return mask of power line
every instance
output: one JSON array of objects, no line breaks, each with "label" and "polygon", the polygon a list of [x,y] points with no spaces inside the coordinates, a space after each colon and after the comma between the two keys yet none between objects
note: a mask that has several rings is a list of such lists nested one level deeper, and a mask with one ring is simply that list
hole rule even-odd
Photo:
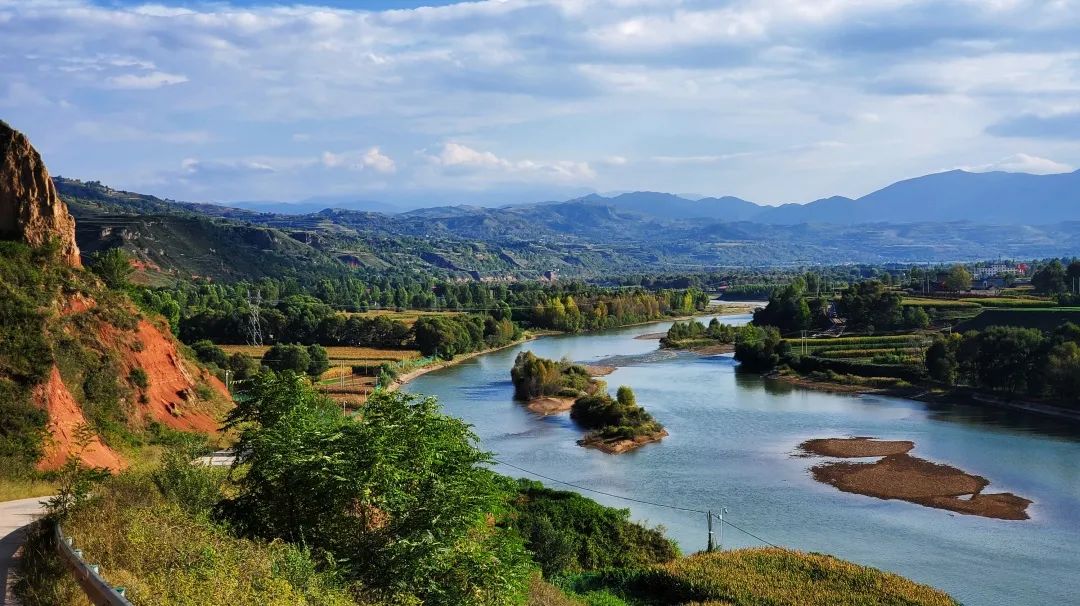
[{"label": "power line", "polygon": [[722,517],[712,513],[712,511],[685,507],[670,504],[658,503],[616,494],[590,488],[544,475],[498,459],[491,459],[494,462],[543,479],[580,490],[594,493],[625,501],[691,513],[705,514],[719,520],[722,525],[726,525],[768,546],[788,551],[789,549],[769,541],[737,525]]},{"label": "power line", "polygon": [[492,459],[496,463],[510,467],[522,472],[547,480],[572,487],[578,489],[619,499],[632,502],[687,512],[703,514],[709,513],[709,511],[653,502],[633,498],[606,492],[586,487],[546,476],[497,459]]}]

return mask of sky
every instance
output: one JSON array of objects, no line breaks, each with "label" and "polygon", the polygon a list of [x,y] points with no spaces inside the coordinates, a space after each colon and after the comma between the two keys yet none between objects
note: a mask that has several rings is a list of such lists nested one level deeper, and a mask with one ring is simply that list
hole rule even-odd
[{"label": "sky", "polygon": [[647,190],[707,196],[734,195],[760,203],[802,202],[833,195],[859,196],[902,179],[950,169],[1053,173],[1080,168],[1080,0],[493,0],[481,2],[314,1],[310,4],[252,1],[140,3],[115,0],[0,0],[0,118],[29,135],[53,173],[175,199],[208,202],[321,198],[376,200],[410,206],[453,203],[496,204],[571,198],[584,193]]}]

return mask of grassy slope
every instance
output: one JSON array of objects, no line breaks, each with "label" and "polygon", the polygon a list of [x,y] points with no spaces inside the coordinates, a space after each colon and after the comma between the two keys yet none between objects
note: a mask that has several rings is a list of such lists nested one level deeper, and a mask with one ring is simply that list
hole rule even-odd
[{"label": "grassy slope", "polygon": [[944,593],[893,574],[819,554],[808,554],[772,548],[762,548],[700,554],[634,573],[619,572],[583,575],[566,583],[569,587],[584,596],[590,604],[610,606],[647,606],[690,603],[708,606],[808,605],[812,604],[902,606],[955,606],[956,602]]}]

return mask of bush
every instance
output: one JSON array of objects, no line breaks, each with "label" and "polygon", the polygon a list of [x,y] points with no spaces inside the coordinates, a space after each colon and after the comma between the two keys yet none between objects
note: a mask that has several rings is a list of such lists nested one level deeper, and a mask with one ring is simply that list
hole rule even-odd
[{"label": "bush", "polygon": [[220,347],[209,340],[205,339],[197,341],[190,346],[198,359],[204,363],[216,366],[220,368],[226,368],[228,363],[228,354]]},{"label": "bush", "polygon": [[145,370],[141,367],[131,368],[129,375],[129,381],[141,390],[146,390],[149,386],[149,377]]},{"label": "bush", "polygon": [[630,510],[609,508],[576,493],[548,489],[538,482],[518,479],[515,488],[517,495],[512,502],[512,511],[506,523],[524,538],[526,547],[547,578],[569,573],[616,567],[636,567],[670,561],[679,555],[676,545],[664,536],[663,528],[649,528],[630,521]]},{"label": "bush", "polygon": [[608,394],[602,392],[577,398],[570,410],[571,418],[586,428],[592,430],[596,436],[607,439],[630,439],[641,436],[654,434],[662,430],[663,426],[654,419],[650,414],[637,404],[633,392],[629,387],[623,386],[618,389],[618,398],[613,400]]},{"label": "bush", "polygon": [[266,351],[262,358],[262,365],[278,373],[289,371],[300,374],[306,374],[311,366],[311,358],[307,348],[301,345],[291,344],[275,344]]}]

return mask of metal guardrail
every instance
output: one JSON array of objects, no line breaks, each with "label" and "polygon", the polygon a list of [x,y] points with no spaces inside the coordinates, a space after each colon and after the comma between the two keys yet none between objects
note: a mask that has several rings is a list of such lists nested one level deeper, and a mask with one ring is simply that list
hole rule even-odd
[{"label": "metal guardrail", "polygon": [[126,599],[123,588],[114,588],[101,577],[98,565],[87,563],[82,557],[81,550],[75,549],[70,538],[63,535],[60,525],[56,524],[54,528],[54,536],[58,553],[77,581],[90,601],[96,606],[132,606],[131,602]]}]

